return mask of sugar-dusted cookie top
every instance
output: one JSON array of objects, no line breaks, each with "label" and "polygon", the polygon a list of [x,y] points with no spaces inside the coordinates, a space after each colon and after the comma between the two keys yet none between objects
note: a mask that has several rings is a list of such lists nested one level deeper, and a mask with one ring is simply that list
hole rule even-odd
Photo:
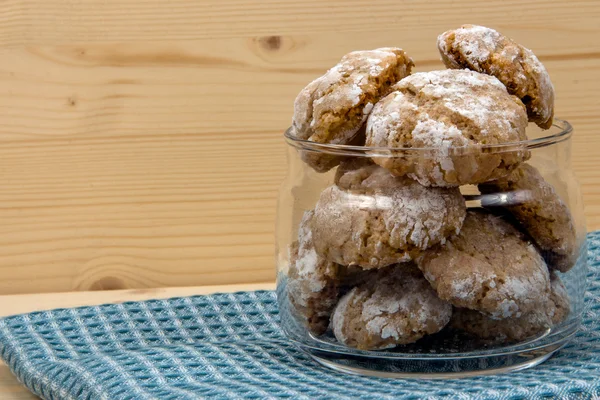
[{"label": "sugar-dusted cookie top", "polygon": [[332,327],[337,340],[343,344],[363,350],[392,348],[400,344],[412,343],[426,335],[438,332],[449,322],[452,311],[450,304],[439,299],[427,281],[413,264],[405,263],[379,270],[377,276],[356,287],[341,298],[332,315]]},{"label": "sugar-dusted cookie top", "polygon": [[465,202],[458,188],[428,188],[407,177],[395,177],[387,170],[370,162],[343,162],[335,179],[336,184],[324,189],[315,207],[312,222],[312,230],[315,248],[319,255],[330,261],[344,265],[358,265],[364,268],[380,268],[396,263],[408,261],[415,258],[424,250],[440,242],[459,231],[466,214]]},{"label": "sugar-dusted cookie top", "polygon": [[510,93],[520,98],[527,108],[529,119],[545,129],[549,128],[552,124],[554,109],[554,89],[549,76],[545,68],[532,51],[515,42],[509,38],[494,30],[486,27],[474,25],[463,25],[461,28],[445,32],[438,37],[438,47],[443,61],[448,68],[460,69],[465,68],[494,76],[504,84]]},{"label": "sugar-dusted cookie top", "polygon": [[[366,146],[393,148],[425,148],[434,150],[429,153],[423,152],[413,159],[409,155],[402,157],[378,157],[372,159],[396,175],[407,175],[428,186],[455,186],[487,181],[506,175],[528,156],[528,152],[480,152],[479,147],[483,145],[495,145],[526,140],[527,117],[524,105],[517,97],[510,95],[499,80],[491,76],[468,70],[444,70],[412,74],[391,87],[392,92],[377,103],[368,118],[366,129]],[[450,149],[457,147],[463,150],[457,157]]]},{"label": "sugar-dusted cookie top", "polygon": [[440,297],[458,307],[467,308],[482,312],[496,319],[518,317],[546,304],[550,294],[550,277],[546,264],[533,244],[527,241],[526,237],[508,222],[501,218],[483,211],[469,210],[466,218],[459,234],[451,238],[442,246],[438,246],[427,251],[419,261],[419,266]]},{"label": "sugar-dusted cookie top", "polygon": [[[294,113],[291,134],[300,139],[321,143],[348,144],[358,132],[376,102],[390,91],[390,86],[409,75],[414,63],[401,48],[381,48],[373,50],[352,52],[345,55],[338,64],[305,87],[296,98],[294,105]],[[305,160],[318,171],[323,172],[337,165],[336,159],[323,160],[311,153]]]},{"label": "sugar-dusted cookie top", "polygon": [[551,278],[551,292],[547,303],[519,317],[504,319],[494,319],[480,312],[463,308],[454,308],[450,326],[494,343],[518,342],[542,333],[554,325],[558,324],[566,319],[570,311],[570,300],[561,279],[554,273]]}]

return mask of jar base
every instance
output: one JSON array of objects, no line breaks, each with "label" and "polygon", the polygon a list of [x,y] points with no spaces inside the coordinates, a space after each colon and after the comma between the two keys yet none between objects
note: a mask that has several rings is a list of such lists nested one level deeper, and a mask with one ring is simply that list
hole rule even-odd
[{"label": "jar base", "polygon": [[300,346],[303,351],[307,353],[318,363],[333,370],[350,374],[386,378],[447,379],[452,379],[486,375],[501,374],[531,368],[545,361],[569,341],[566,339],[558,343],[554,343],[533,350],[495,355],[484,355],[469,357],[446,358],[440,359],[410,357],[404,358],[356,356],[326,351]]}]

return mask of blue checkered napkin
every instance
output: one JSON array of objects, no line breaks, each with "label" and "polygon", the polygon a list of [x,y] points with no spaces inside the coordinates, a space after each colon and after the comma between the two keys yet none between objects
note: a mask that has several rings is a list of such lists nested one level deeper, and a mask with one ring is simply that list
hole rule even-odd
[{"label": "blue checkered napkin", "polygon": [[[23,384],[43,399],[163,399],[167,400],[209,398],[213,399],[248,398],[260,399],[273,398],[312,399],[316,398],[415,399],[425,398],[496,399],[550,398],[589,399],[600,397],[600,282],[592,279],[586,300],[589,306],[583,327],[574,340],[554,357],[536,368],[511,374],[446,381],[398,380],[350,376],[324,369],[290,344],[280,331],[274,292],[263,291],[160,300],[40,312],[0,319],[0,355]],[[591,275],[600,270],[600,232],[589,234]]]}]

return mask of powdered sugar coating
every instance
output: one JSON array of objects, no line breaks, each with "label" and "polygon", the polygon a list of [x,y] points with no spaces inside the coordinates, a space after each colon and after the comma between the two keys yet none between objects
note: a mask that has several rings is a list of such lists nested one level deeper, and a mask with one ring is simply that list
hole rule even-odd
[{"label": "powdered sugar coating", "polygon": [[487,315],[473,310],[458,308],[454,310],[450,324],[453,328],[461,330],[486,340],[506,343],[517,342],[542,333],[553,326],[565,320],[570,311],[570,302],[567,292],[558,275],[552,273],[550,295],[547,302],[532,310],[519,316],[505,319],[495,319]]},{"label": "powdered sugar coating", "polygon": [[547,266],[535,247],[513,226],[499,217],[480,211],[468,211],[463,227],[458,235],[448,240],[446,244],[427,251],[419,261],[419,266],[440,297],[456,306],[476,310],[498,319],[519,316],[547,303],[550,290],[550,280]]},{"label": "powdered sugar coating", "polygon": [[[314,248],[312,237],[312,233],[309,226],[313,213],[312,211],[306,211],[301,222],[298,234],[298,249],[297,256],[295,260],[294,267],[297,272],[297,277],[304,282],[309,290],[313,293],[320,292],[327,285],[329,278],[335,275],[336,266],[319,258]],[[303,293],[299,300],[300,304],[307,306],[308,295]]]},{"label": "powdered sugar coating", "polygon": [[331,317],[331,326],[334,334],[338,341],[342,343],[347,343],[348,339],[344,332],[343,327],[346,323],[346,315],[348,307],[353,297],[351,293],[355,292],[357,288],[353,288],[353,289],[341,298],[338,303],[335,307],[334,311]]},{"label": "powdered sugar coating", "polygon": [[437,297],[431,287],[412,263],[385,268],[372,280],[355,288],[342,298],[335,310],[332,319],[332,328],[337,340],[346,345],[363,349],[381,349],[390,348],[400,344],[412,343],[427,334],[438,332],[449,322],[452,309],[450,305]]},{"label": "powdered sugar coating", "polygon": [[[454,34],[454,39],[462,48],[462,53],[469,56],[473,61],[473,65],[480,67],[480,63],[489,59],[496,50],[496,45],[502,36],[496,31],[486,27],[474,25],[464,25],[461,28],[443,33],[438,38],[438,49],[446,55],[450,51],[449,44],[446,39],[450,34],[451,31]],[[452,66],[460,69],[460,64],[456,63]],[[451,58],[451,61],[457,61]]]},{"label": "powdered sugar coating", "polygon": [[[295,101],[291,133],[298,138],[321,143],[348,144],[360,129],[373,106],[380,98],[388,93],[390,86],[410,73],[413,63],[403,50],[398,48],[382,48],[368,51],[356,51],[346,54],[337,65],[309,84],[300,92]],[[323,172],[336,165],[335,160],[320,160],[314,155],[304,159],[319,172]]]},{"label": "powdered sugar coating", "polygon": [[[497,78],[467,70],[444,70],[419,73],[411,75],[392,87],[395,91],[378,103],[368,119],[367,128],[367,145],[379,147],[401,147],[394,144],[400,144],[406,147],[426,148],[437,147],[444,144],[459,146],[465,146],[471,144],[496,144],[523,140],[526,118],[523,108],[509,95],[504,86]],[[406,121],[403,114],[413,115],[417,123],[410,131],[414,133],[418,125],[423,131],[423,123],[436,130],[428,136],[421,135],[403,140],[397,137]],[[470,137],[457,125],[457,121],[449,118],[452,113],[456,113],[471,123],[473,128],[479,131],[478,137]],[[435,104],[426,108],[422,104],[424,100]],[[430,140],[419,140],[424,137]]]},{"label": "powdered sugar coating", "polygon": [[431,149],[427,153],[423,151],[419,159],[412,160],[408,157],[378,157],[373,160],[397,175],[407,175],[427,186],[454,186],[493,179],[505,175],[529,155],[526,150],[499,154],[483,154],[479,149],[481,145],[502,144],[526,140],[527,118],[523,104],[513,96],[509,95],[503,84],[494,77],[467,70],[446,70],[417,73],[403,79],[391,88],[395,90],[376,104],[367,121],[366,130],[366,145],[375,147]]},{"label": "powdered sugar coating", "polygon": [[323,333],[329,324],[329,317],[338,299],[339,293],[338,271],[340,267],[334,263],[329,262],[318,255],[314,248],[310,223],[313,217],[313,211],[307,211],[304,215],[299,228],[298,241],[293,244],[291,249],[290,266],[288,277],[288,294],[292,304],[300,315],[304,318],[310,330],[318,334]]},{"label": "powdered sugar coating", "polygon": [[507,88],[509,92],[522,99],[526,106],[531,120],[535,122],[543,128],[547,128],[551,126],[553,116],[554,100],[554,89],[549,76],[545,68],[532,51],[516,43],[493,29],[475,25],[463,25],[461,28],[445,32],[438,37],[438,48],[443,60],[447,67],[456,69],[467,68],[497,77]]},{"label": "powdered sugar coating", "polygon": [[395,177],[386,170],[373,164],[366,159],[358,163],[342,164],[336,180],[341,187],[334,185],[324,190],[315,208],[312,224],[316,252],[326,259],[344,265],[359,265],[365,268],[378,268],[395,263],[411,260],[423,250],[443,241],[461,227],[466,210],[464,200],[457,188],[426,188],[409,178]]},{"label": "powdered sugar coating", "polygon": [[432,119],[427,113],[421,115],[412,133],[415,140],[420,141],[431,147],[451,147],[453,139],[461,144],[466,145],[468,141],[461,133],[459,129],[454,126],[449,126],[439,121]]}]

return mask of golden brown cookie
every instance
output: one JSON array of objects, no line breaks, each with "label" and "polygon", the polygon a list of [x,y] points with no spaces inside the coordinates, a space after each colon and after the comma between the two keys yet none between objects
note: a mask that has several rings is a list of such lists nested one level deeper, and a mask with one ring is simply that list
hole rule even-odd
[{"label": "golden brown cookie", "polygon": [[544,261],[533,244],[528,242],[523,234],[512,225],[501,218],[482,211],[468,210],[466,218],[459,234],[447,240],[445,245],[437,246],[425,252],[419,262],[420,268],[441,299],[448,301],[457,307],[467,308],[483,312],[494,318],[518,317],[547,302],[550,290],[550,281],[548,269]]},{"label": "golden brown cookie", "polygon": [[[414,64],[401,48],[380,48],[368,51],[356,51],[346,54],[338,64],[304,88],[297,97],[294,104],[294,113],[291,134],[299,139],[307,140],[319,143],[349,144],[362,126],[373,106],[380,98],[388,93],[390,86],[409,74]],[[303,152],[303,159],[319,172],[325,172],[339,163],[338,157],[312,152]]]},{"label": "golden brown cookie", "polygon": [[545,307],[539,307],[517,318],[499,319],[493,319],[488,316],[477,311],[461,308],[454,309],[450,324],[452,328],[461,330],[483,339],[499,342],[509,343],[521,341],[533,336],[538,335],[554,325],[559,323],[566,319],[570,309],[570,302],[565,288],[558,276],[553,275],[551,282],[552,289],[548,303]]},{"label": "golden brown cookie", "polygon": [[298,240],[292,244],[290,251],[290,264],[287,283],[288,293],[291,304],[304,321],[310,331],[318,335],[325,332],[329,324],[330,316],[338,300],[340,288],[338,276],[338,272],[341,266],[328,261],[317,255],[313,245],[312,234],[310,230],[310,222],[313,215],[313,211],[306,211],[299,227]]},{"label": "golden brown cookie", "polygon": [[351,191],[334,185],[325,189],[315,207],[314,214],[311,224],[316,252],[327,260],[344,265],[359,265],[366,269],[384,267],[392,264],[411,260],[427,248],[443,241],[449,236],[458,232],[462,224],[466,210],[465,202],[458,188],[427,188],[406,177],[395,177],[388,171],[380,167],[367,164],[361,167],[366,171],[350,170],[345,175],[353,175],[353,178],[340,175],[337,180],[339,185],[346,181]]},{"label": "golden brown cookie", "polygon": [[511,197],[523,199],[522,203],[515,203],[505,207],[521,224],[540,248],[542,253],[547,262],[549,267],[565,272],[572,268],[577,260],[578,252],[577,237],[573,219],[568,208],[558,195],[553,187],[544,179],[536,168],[528,164],[523,164],[507,176],[498,180],[479,185],[480,191],[485,194],[507,192],[517,196]]},{"label": "golden brown cookie", "polygon": [[358,286],[342,297],[335,309],[331,322],[334,335],[339,342],[348,346],[364,350],[390,348],[402,344],[412,343],[424,336],[440,331],[450,320],[452,309],[449,303],[440,300],[417,268],[411,262],[379,270],[375,278],[362,285]]},{"label": "golden brown cookie", "polygon": [[[366,146],[409,149],[395,157],[373,157],[374,161],[399,176],[407,175],[427,186],[456,186],[483,182],[504,176],[530,156],[527,150],[495,152],[482,150],[480,146],[503,144],[527,140],[525,130],[528,122],[525,108],[519,99],[509,94],[503,84],[494,77],[467,70],[446,70],[412,74],[392,87],[393,91],[377,103],[368,118],[366,129]],[[423,151],[410,150],[423,148],[431,150]]]},{"label": "golden brown cookie", "polygon": [[527,108],[529,119],[545,129],[552,127],[554,108],[554,89],[549,76],[545,68],[532,51],[516,43],[512,40],[492,29],[475,25],[463,25],[461,28],[445,32],[438,37],[438,48],[444,63],[448,68],[461,69],[466,68],[479,72],[494,76],[504,84],[510,93],[520,98]]}]

